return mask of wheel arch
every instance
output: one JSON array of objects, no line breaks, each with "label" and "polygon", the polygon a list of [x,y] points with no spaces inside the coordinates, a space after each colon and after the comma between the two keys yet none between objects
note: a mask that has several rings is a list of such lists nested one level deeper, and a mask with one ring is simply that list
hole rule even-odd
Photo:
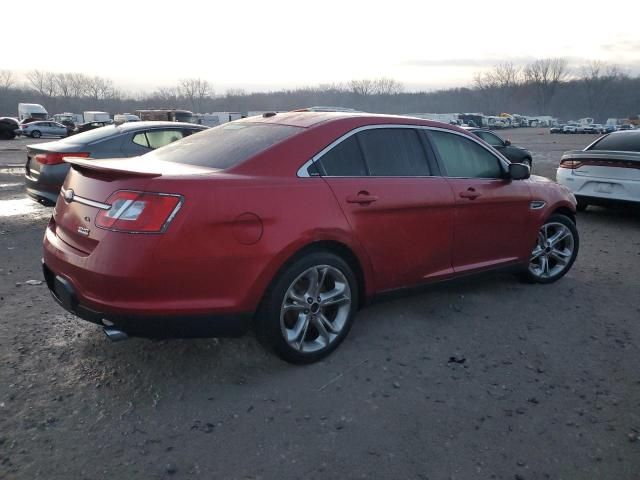
[{"label": "wheel arch", "polygon": [[560,206],[551,211],[549,216],[556,214],[564,215],[565,216],[571,219],[574,224],[577,224],[576,214],[573,210],[566,206]]},{"label": "wheel arch", "polygon": [[275,274],[274,278],[281,274],[281,272],[298,259],[312,252],[323,251],[335,254],[344,260],[352,269],[358,283],[359,301],[359,307],[361,307],[366,303],[367,293],[367,284],[365,274],[361,260],[351,247],[342,242],[334,240],[318,240],[301,247],[289,257],[281,266]]},{"label": "wheel arch", "polygon": [[371,276],[366,269],[368,265],[364,264],[365,260],[360,257],[352,247],[345,243],[334,239],[318,239],[297,247],[287,252],[285,260],[279,259],[276,268],[268,269],[272,272],[264,282],[265,286],[260,297],[258,310],[263,303],[276,279],[292,264],[302,257],[313,252],[323,251],[335,254],[345,261],[351,267],[356,278],[359,293],[358,308],[364,306],[371,293],[366,291],[373,286],[367,280]]}]

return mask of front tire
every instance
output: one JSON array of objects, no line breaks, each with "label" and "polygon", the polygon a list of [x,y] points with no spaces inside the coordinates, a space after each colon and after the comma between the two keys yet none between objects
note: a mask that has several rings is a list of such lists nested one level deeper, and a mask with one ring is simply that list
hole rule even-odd
[{"label": "front tire", "polygon": [[41,136],[41,132],[37,130],[33,130],[35,131],[31,132],[31,137],[34,138],[40,138]]},{"label": "front tire", "polygon": [[578,212],[584,212],[587,208],[589,206],[588,202],[583,199],[579,198],[577,198],[577,203],[576,208]]},{"label": "front tire", "polygon": [[536,243],[531,253],[528,266],[524,274],[524,279],[529,282],[546,284],[555,282],[567,273],[571,268],[577,256],[579,248],[579,235],[574,222],[567,216],[560,214],[552,214],[544,223],[539,231]]},{"label": "front tire", "polygon": [[317,251],[301,257],[286,267],[277,277],[268,290],[256,316],[256,328],[259,339],[277,353],[283,360],[297,364],[313,363],[325,357],[338,347],[350,330],[357,310],[359,294],[357,282],[352,268],[340,257],[329,252]]}]

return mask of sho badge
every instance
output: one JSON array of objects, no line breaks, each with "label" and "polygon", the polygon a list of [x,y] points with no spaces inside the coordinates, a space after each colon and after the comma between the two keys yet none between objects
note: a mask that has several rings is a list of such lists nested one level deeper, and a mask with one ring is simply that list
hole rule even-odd
[{"label": "sho badge", "polygon": [[83,226],[79,226],[77,229],[77,232],[82,235],[87,236],[89,235],[90,231],[90,229]]}]

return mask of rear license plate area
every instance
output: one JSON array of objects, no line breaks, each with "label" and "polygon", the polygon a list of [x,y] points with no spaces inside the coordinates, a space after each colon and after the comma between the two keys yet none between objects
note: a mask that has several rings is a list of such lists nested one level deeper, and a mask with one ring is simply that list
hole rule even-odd
[{"label": "rear license plate area", "polygon": [[599,182],[595,187],[595,191],[599,193],[607,194],[611,194],[614,189],[614,185],[615,184]]}]

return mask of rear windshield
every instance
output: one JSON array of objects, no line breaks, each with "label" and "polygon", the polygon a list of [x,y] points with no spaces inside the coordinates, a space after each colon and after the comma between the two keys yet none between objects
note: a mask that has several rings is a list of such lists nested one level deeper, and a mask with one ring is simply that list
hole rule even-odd
[{"label": "rear windshield", "polygon": [[84,132],[73,135],[60,140],[65,143],[80,144],[88,143],[104,138],[114,135],[121,132],[117,126],[113,125],[107,125],[109,126],[100,127]]},{"label": "rear windshield", "polygon": [[252,156],[303,130],[299,127],[271,124],[249,123],[238,123],[232,122],[213,128],[204,131],[163,147],[148,154],[159,160],[219,169],[226,169],[237,165]]},{"label": "rear windshield", "polygon": [[640,132],[632,132],[626,133],[614,133],[606,136],[590,147],[589,150],[627,151],[640,152]]}]

